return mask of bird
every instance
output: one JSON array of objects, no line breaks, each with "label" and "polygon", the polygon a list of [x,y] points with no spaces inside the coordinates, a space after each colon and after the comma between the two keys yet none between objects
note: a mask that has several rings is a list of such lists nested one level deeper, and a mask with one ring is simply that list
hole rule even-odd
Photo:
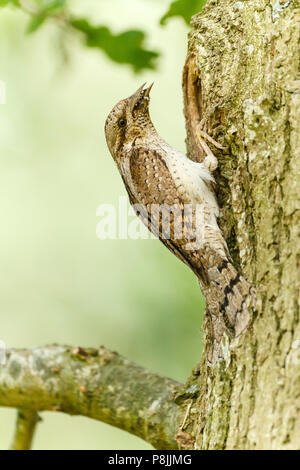
[{"label": "bird", "polygon": [[206,301],[206,310],[211,333],[211,362],[223,358],[221,343],[224,332],[231,339],[239,337],[249,326],[251,317],[251,303],[253,299],[253,289],[243,276],[239,274],[232,262],[226,242],[218,225],[219,209],[215,193],[215,180],[213,173],[218,165],[217,159],[206,142],[219,146],[209,135],[200,130],[199,140],[205,153],[203,162],[194,162],[185,155],[171,146],[158,134],[151,120],[149,108],[152,84],[147,88],[144,83],[135,93],[117,103],[110,112],[105,123],[105,134],[108,148],[117,166],[128,194],[130,202],[136,213],[148,228],[172,253],[189,267],[197,277]]}]

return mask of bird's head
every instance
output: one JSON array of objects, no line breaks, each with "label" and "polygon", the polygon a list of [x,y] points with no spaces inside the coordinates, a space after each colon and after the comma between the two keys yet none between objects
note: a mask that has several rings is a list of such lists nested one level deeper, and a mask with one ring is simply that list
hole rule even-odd
[{"label": "bird's head", "polygon": [[145,137],[150,130],[154,130],[154,128],[150,118],[149,111],[150,91],[153,85],[153,84],[146,88],[144,83],[134,94],[127,98],[122,100],[116,104],[108,116],[105,125],[105,134],[109,151],[116,161],[126,145],[131,145],[135,139]]}]

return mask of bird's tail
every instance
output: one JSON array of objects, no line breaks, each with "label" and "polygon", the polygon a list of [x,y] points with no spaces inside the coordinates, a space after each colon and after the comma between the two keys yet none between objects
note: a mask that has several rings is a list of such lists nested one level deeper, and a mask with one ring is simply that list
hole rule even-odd
[{"label": "bird's tail", "polygon": [[252,313],[251,309],[254,305],[254,290],[244,277],[238,273],[230,261],[224,259],[222,263],[217,267],[220,273],[223,281],[222,291],[219,306],[220,313],[223,317],[224,322],[227,328],[233,332],[234,336],[238,336],[246,330],[251,320]]},{"label": "bird's tail", "polygon": [[229,259],[225,258],[221,259],[219,258],[217,263],[213,266],[208,268],[207,273],[207,282],[204,288],[204,293],[206,298],[207,308],[212,318],[215,331],[217,327],[221,335],[223,329],[220,324],[224,326],[231,336],[236,337],[242,334],[247,328],[251,321],[253,308],[255,300],[255,294],[254,290],[251,286],[237,271]]}]

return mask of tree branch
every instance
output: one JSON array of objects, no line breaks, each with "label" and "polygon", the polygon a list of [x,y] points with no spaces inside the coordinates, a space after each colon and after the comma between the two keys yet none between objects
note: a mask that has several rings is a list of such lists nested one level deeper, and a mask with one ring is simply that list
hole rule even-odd
[{"label": "tree branch", "polygon": [[14,450],[29,450],[31,447],[36,426],[39,420],[39,417],[36,411],[32,410],[25,409],[23,410],[18,410],[15,432],[11,449]]},{"label": "tree branch", "polygon": [[[30,427],[29,422],[33,423],[35,412],[29,417],[29,413],[46,410],[63,412],[90,417],[122,429],[143,439],[158,449],[177,449],[178,445],[175,439],[177,415],[177,406],[172,395],[180,384],[138,366],[117,354],[102,347],[98,349],[51,345],[43,348],[37,348],[30,350],[9,350],[6,354],[6,363],[0,367],[0,406],[8,406],[27,410],[28,437]],[[14,445],[20,439],[15,437]],[[16,436],[20,434],[17,429]],[[34,425],[30,425],[33,431]]]}]

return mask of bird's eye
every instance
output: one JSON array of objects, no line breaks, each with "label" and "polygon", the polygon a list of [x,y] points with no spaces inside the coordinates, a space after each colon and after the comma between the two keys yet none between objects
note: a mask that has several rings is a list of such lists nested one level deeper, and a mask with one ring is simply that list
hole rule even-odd
[{"label": "bird's eye", "polygon": [[126,119],[124,118],[120,118],[118,122],[120,127],[125,127],[126,125]]}]

